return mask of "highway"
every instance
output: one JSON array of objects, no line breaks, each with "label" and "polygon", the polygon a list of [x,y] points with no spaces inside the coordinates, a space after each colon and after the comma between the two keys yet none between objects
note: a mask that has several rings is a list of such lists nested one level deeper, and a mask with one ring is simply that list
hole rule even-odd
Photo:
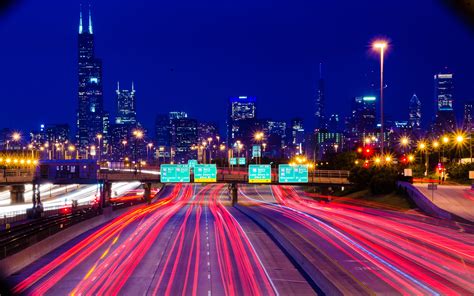
[{"label": "highway", "polygon": [[428,190],[428,184],[415,184],[413,185],[424,194],[431,201],[440,208],[472,222],[474,222],[474,192],[470,186],[454,185],[437,185],[437,190]]},{"label": "highway", "polygon": [[38,295],[86,295],[111,294],[134,295],[285,295],[345,294],[356,295],[381,294],[427,294],[472,295],[474,291],[474,226],[461,224],[428,217],[423,215],[332,203],[320,203],[306,198],[304,193],[293,186],[241,185],[238,207],[230,207],[227,187],[223,184],[206,185],[179,184],[165,187],[160,194],[160,198],[149,205],[137,206],[111,221],[78,237],[42,258],[9,278],[14,293]]},{"label": "highway", "polygon": [[[64,295],[70,293],[76,295],[110,294],[141,295],[145,294],[172,295],[180,294],[205,295],[275,295],[280,291],[295,295],[314,295],[313,290],[280,250],[267,238],[254,245],[249,238],[264,235],[262,231],[246,217],[241,219],[244,226],[228,211],[225,185],[218,185],[201,187],[197,185],[179,185],[167,188],[161,193],[161,199],[151,205],[136,208],[95,230],[73,241],[41,259],[10,279],[14,284],[13,293]],[[262,256],[269,249],[261,249],[267,245],[274,254]],[[268,271],[264,266],[274,266],[275,270]],[[270,262],[275,260],[275,256],[280,262]]]},{"label": "highway", "polygon": [[251,216],[261,220],[269,231],[286,238],[303,257],[308,271],[314,275],[314,279],[326,291],[338,291],[343,294],[404,294],[455,294],[472,295],[474,291],[474,242],[473,227],[423,216],[333,203],[319,203],[305,198],[303,193],[290,186],[248,186],[241,189],[241,194],[246,197],[247,205],[238,207]]}]

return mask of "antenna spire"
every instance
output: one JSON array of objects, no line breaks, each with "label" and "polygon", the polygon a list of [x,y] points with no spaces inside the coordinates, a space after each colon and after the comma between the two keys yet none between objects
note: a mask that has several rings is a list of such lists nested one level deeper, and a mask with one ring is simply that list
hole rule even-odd
[{"label": "antenna spire", "polygon": [[91,7],[89,4],[89,19],[88,28],[89,34],[93,34],[92,18],[91,13]]},{"label": "antenna spire", "polygon": [[83,33],[83,29],[82,14],[82,5],[80,5],[80,13],[79,28],[79,34],[82,34]]}]

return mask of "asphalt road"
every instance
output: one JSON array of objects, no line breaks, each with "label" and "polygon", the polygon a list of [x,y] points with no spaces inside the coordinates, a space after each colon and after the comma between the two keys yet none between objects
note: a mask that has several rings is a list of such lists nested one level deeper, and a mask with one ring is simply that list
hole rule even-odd
[{"label": "asphalt road", "polygon": [[8,279],[15,293],[42,295],[101,295],[106,294],[145,295],[313,295],[317,293],[359,295],[379,294],[384,295],[404,294],[425,295],[474,295],[474,226],[432,218],[423,215],[334,203],[320,203],[310,199],[299,189],[291,186],[248,185],[240,187],[239,205],[231,208],[226,185],[220,184],[203,186],[178,184],[164,187],[159,199],[150,205],[143,205],[67,243]]},{"label": "asphalt road", "polygon": [[276,244],[251,220],[240,212],[227,206],[227,188],[223,185],[214,185],[202,187],[198,185],[178,185],[166,187],[157,202],[133,210],[70,242],[37,261],[9,279],[14,293],[58,295],[79,295],[116,294],[129,295],[251,295],[315,295],[314,290]]},{"label": "asphalt road", "polygon": [[302,265],[324,292],[331,294],[414,294],[421,295],[432,294],[453,295],[457,294],[474,295],[474,230],[472,226],[432,218],[417,214],[412,214],[331,203],[320,203],[305,198],[303,193],[290,186],[246,186],[240,189],[242,196],[239,209],[258,220],[270,232],[286,241],[293,253],[304,259]]}]

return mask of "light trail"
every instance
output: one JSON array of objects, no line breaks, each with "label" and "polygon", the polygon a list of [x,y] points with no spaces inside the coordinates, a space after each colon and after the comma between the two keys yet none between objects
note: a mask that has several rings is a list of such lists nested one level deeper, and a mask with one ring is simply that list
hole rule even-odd
[{"label": "light trail", "polygon": [[[377,285],[369,281],[370,288],[379,293],[389,293],[394,291],[398,293],[461,294],[471,294],[474,290],[473,278],[474,270],[474,250],[472,242],[474,237],[472,234],[457,232],[453,229],[430,224],[421,220],[419,215],[409,215],[398,212],[383,211],[354,206],[320,203],[302,197],[292,186],[273,186],[271,192],[260,193],[261,189],[256,187],[244,188],[241,192],[245,199],[257,206],[250,207],[267,218],[275,227],[300,236],[303,242],[319,249],[322,254],[338,259],[333,263],[341,266],[346,274],[348,272],[354,277],[366,282],[371,278],[384,282],[389,286]],[[278,216],[289,220],[285,229],[279,223]],[[361,267],[356,269],[349,262],[356,262]],[[331,278],[336,281],[342,281],[337,278]]]}]

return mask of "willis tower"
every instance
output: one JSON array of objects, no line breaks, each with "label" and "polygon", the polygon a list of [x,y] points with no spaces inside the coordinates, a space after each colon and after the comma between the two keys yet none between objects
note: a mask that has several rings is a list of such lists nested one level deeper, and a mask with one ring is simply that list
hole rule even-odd
[{"label": "willis tower", "polygon": [[[94,38],[90,6],[87,29],[83,26],[82,7],[81,7],[79,24],[78,45],[78,98],[77,123],[77,142],[82,153],[84,153],[88,146],[96,145],[99,133],[105,139],[107,139],[108,119],[108,114],[104,111],[102,77],[102,61],[94,56]],[[100,144],[105,144],[105,141]]]}]

